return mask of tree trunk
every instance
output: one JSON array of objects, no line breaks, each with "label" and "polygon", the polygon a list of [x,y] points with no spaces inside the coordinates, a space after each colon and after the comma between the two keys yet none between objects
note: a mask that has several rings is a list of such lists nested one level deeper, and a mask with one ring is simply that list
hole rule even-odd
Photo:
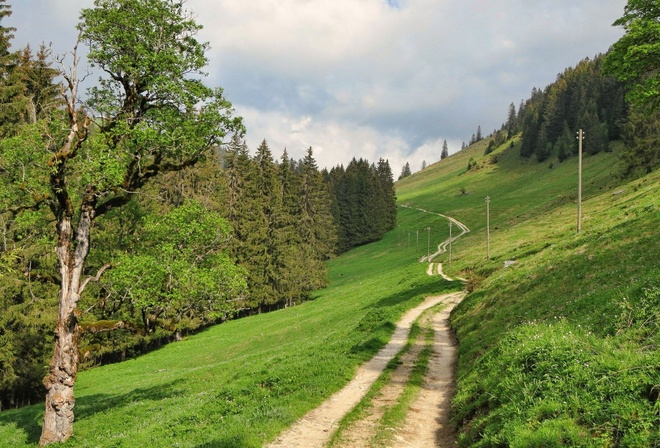
[{"label": "tree trunk", "polygon": [[77,306],[80,297],[81,281],[86,258],[89,252],[90,230],[94,215],[93,206],[83,206],[76,234],[75,248],[72,248],[72,225],[70,216],[63,216],[58,221],[58,244],[56,252],[60,268],[61,278],[58,319],[54,337],[54,353],[50,363],[49,373],[44,379],[44,384],[47,390],[42,432],[39,444],[43,446],[51,443],[62,442],[68,439],[73,433],[74,407],[75,401],[73,389],[77,374],[79,357],[78,341]]}]

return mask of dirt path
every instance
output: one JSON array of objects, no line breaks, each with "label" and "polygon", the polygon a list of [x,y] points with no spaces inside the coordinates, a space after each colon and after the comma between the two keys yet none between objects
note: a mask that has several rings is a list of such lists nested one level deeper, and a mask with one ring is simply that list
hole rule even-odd
[{"label": "dirt path", "polygon": [[[429,297],[420,305],[408,311],[397,324],[397,327],[389,343],[373,358],[359,368],[354,378],[343,388],[298,421],[291,427],[278,436],[276,440],[268,446],[272,448],[280,447],[285,448],[307,448],[322,447],[328,442],[340,419],[359,402],[382,372],[387,364],[406,344],[412,323],[427,309],[441,302],[456,303],[463,297],[464,292],[439,296]],[[436,413],[437,408],[430,411]],[[444,309],[450,309],[451,305]]]},{"label": "dirt path", "polygon": [[443,217],[450,221],[453,224],[457,226],[461,233],[455,234],[452,233],[452,236],[438,245],[436,252],[427,256],[423,256],[420,260],[420,262],[426,261],[430,262],[437,256],[447,251],[447,247],[451,243],[470,231],[467,226],[456,219],[452,217],[442,214],[428,211],[424,209],[411,207],[406,205],[400,205],[403,207]]},{"label": "dirt path", "polygon": [[396,432],[394,436],[397,447],[415,447],[422,448],[430,447],[447,448],[455,446],[455,435],[449,423],[450,408],[455,386],[454,371],[456,357],[455,352],[456,344],[449,327],[449,315],[454,306],[461,300],[463,296],[455,296],[447,302],[447,306],[433,316],[432,325],[434,332],[434,352],[429,363],[429,369],[421,392],[419,396],[411,407],[403,427]]},{"label": "dirt path", "polygon": [[[448,423],[451,397],[454,389],[455,344],[449,327],[448,318],[453,308],[465,295],[465,291],[441,296],[428,297],[423,303],[407,312],[398,323],[390,342],[373,358],[359,368],[354,378],[342,389],[307,414],[278,436],[268,447],[273,448],[321,448],[328,443],[340,420],[362,399],[390,361],[401,351],[406,344],[412,324],[424,311],[443,301],[446,305],[441,311],[429,317],[434,333],[434,349],[422,391],[412,406],[403,427],[394,433],[394,447],[455,447],[455,437]],[[370,414],[343,433],[343,448],[356,448],[370,446],[380,420],[388,406],[396,402],[404,387],[421,350],[421,344],[415,344],[401,359],[401,364],[393,373],[389,384],[385,386],[371,404]],[[449,244],[470,231],[465,225],[451,217],[417,208],[416,210],[444,217],[457,226],[462,231],[439,244],[436,252],[419,260],[429,262],[427,275],[435,275],[433,258],[445,252]],[[437,263],[437,274],[449,281],[453,280],[443,272],[442,263]]]},{"label": "dirt path", "polygon": [[[367,416],[355,422],[342,432],[340,447],[345,448],[354,448],[369,447],[376,436],[382,418],[389,407],[396,403],[401,396],[423,348],[423,334],[419,334],[417,339],[412,345],[399,359],[399,365],[391,374],[389,381],[372,401]],[[430,316],[427,312],[421,319],[420,325],[423,329],[430,327]]]}]

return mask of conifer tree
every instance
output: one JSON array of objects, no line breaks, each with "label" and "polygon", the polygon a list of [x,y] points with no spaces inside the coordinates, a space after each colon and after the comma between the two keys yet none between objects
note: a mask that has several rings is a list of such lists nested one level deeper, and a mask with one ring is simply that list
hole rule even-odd
[{"label": "conifer tree", "polygon": [[299,185],[286,149],[277,168],[278,189],[275,193],[280,207],[276,211],[274,218],[273,238],[277,240],[273,255],[273,263],[276,271],[275,288],[285,306],[293,306],[306,298],[305,293],[308,289],[301,283],[307,269],[303,259],[301,235],[297,228],[298,220],[300,213],[300,205],[298,198]]},{"label": "conifer tree", "polygon": [[446,139],[445,141],[444,139],[441,154],[441,160],[442,160],[448,157],[448,147]]},{"label": "conifer tree", "polygon": [[278,246],[285,243],[279,240],[275,231],[275,219],[281,208],[281,196],[277,194],[280,188],[275,165],[267,141],[263,140],[256,153],[254,161],[256,171],[255,181],[256,185],[254,203],[254,207],[259,208],[259,222],[262,228],[255,231],[254,237],[250,243],[258,249],[253,252],[251,277],[252,281],[251,295],[258,303],[259,310],[265,305],[274,305],[279,299],[276,288],[278,274],[274,254],[282,250]]},{"label": "conifer tree", "polygon": [[407,161],[406,163],[402,168],[402,170],[398,180],[400,180],[411,175],[412,175],[411,169],[409,164]]},{"label": "conifer tree", "polygon": [[396,191],[395,189],[392,171],[388,161],[381,158],[380,157],[377,168],[377,175],[380,182],[382,192],[385,204],[384,216],[383,217],[385,231],[388,231],[392,229],[396,226],[397,210],[396,199]]},{"label": "conifer tree", "polygon": [[11,40],[14,37],[13,32],[17,30],[13,27],[7,27],[2,25],[3,20],[11,16],[12,14],[11,5],[7,5],[5,0],[0,0],[0,61],[2,65],[0,65],[0,74],[2,74],[8,62],[6,59],[10,54],[9,48],[11,47]]},{"label": "conifer tree", "polygon": [[518,131],[517,122],[517,118],[516,109],[513,101],[509,106],[507,122],[506,121],[505,127],[507,131],[507,140],[511,139]]},{"label": "conifer tree", "polygon": [[323,262],[332,256],[335,251],[337,240],[335,224],[330,209],[330,196],[314,158],[311,146],[301,164],[301,170],[299,188],[300,219],[298,228],[301,236],[301,251],[308,270],[303,283],[311,292],[327,285],[327,269]]}]

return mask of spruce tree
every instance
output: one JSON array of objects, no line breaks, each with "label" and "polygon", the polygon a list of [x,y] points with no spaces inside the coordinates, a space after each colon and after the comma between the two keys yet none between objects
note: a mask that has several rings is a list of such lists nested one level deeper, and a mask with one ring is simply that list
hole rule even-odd
[{"label": "spruce tree", "polygon": [[448,147],[447,142],[448,141],[444,140],[441,153],[441,160],[442,160],[448,157]]},{"label": "spruce tree", "polygon": [[407,161],[406,163],[402,168],[401,174],[400,175],[398,179],[399,180],[403,179],[411,175],[412,175],[411,169],[409,164]]},{"label": "spruce tree", "polygon": [[335,224],[330,209],[330,196],[314,158],[311,146],[302,160],[299,187],[300,220],[298,228],[300,232],[302,244],[301,251],[308,270],[303,283],[308,291],[312,291],[327,285],[327,270],[324,261],[330,258],[335,252],[337,240]]},{"label": "spruce tree", "polygon": [[298,199],[299,185],[299,180],[294,174],[291,162],[285,149],[277,169],[278,189],[275,193],[280,207],[276,209],[273,221],[273,237],[278,243],[274,246],[273,263],[276,272],[275,281],[275,288],[285,306],[292,306],[304,300],[309,289],[303,285],[302,280],[306,275],[307,267],[304,261],[302,249],[302,238],[298,228],[298,219],[300,215],[300,204]]},{"label": "spruce tree", "polygon": [[7,5],[5,0],[0,0],[0,61],[2,64],[0,67],[0,73],[1,75],[7,63],[7,57],[11,54],[9,50],[11,46],[11,41],[14,37],[13,32],[17,30],[13,27],[8,27],[1,25],[4,20],[12,15],[11,5]]},{"label": "spruce tree", "polygon": [[256,184],[254,204],[259,210],[259,221],[263,227],[256,232],[255,237],[251,242],[255,247],[252,263],[252,283],[251,294],[258,303],[260,311],[263,305],[272,305],[278,302],[279,298],[276,288],[278,274],[274,254],[282,250],[278,246],[285,243],[278,239],[275,230],[275,220],[282,206],[281,196],[276,193],[280,188],[275,165],[267,141],[263,140],[256,153],[254,161],[256,172],[255,182]]},{"label": "spruce tree", "polygon": [[511,139],[518,131],[516,109],[513,101],[509,106],[507,122],[506,121],[505,127],[507,131],[507,140]]},{"label": "spruce tree", "polygon": [[377,174],[381,187],[381,189],[385,203],[384,226],[386,231],[393,229],[396,225],[397,212],[396,195],[392,171],[388,161],[381,158],[380,157],[377,168]]}]

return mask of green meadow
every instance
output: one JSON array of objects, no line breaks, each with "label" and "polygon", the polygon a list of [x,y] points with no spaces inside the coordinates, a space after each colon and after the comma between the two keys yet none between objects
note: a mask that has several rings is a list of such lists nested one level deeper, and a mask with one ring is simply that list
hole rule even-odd
[{"label": "green meadow", "polygon": [[[577,159],[540,163],[518,157],[518,147],[507,144],[484,157],[487,139],[397,183],[398,203],[454,217],[468,226],[471,231],[453,244],[451,266],[446,253],[438,256],[449,276],[465,276],[470,294],[452,313],[452,324],[459,340],[458,385],[452,417],[462,446],[660,446],[660,358],[658,349],[660,324],[660,174],[655,172],[633,181],[619,178],[617,150],[584,158],[582,231],[577,234]],[[387,341],[399,316],[428,296],[462,289],[464,284],[427,276],[417,259],[450,235],[447,219],[408,208],[399,208],[398,226],[381,241],[360,247],[330,261],[331,285],[304,305],[221,324],[134,360],[81,372],[76,385],[76,419],[73,438],[64,447],[178,446],[185,447],[259,447],[348,382],[359,364],[370,358]],[[0,412],[0,440],[3,446],[35,446],[39,438],[42,405]],[[490,197],[490,256],[487,260],[486,196]],[[469,158],[476,160],[476,169],[467,172]]]},{"label": "green meadow", "polygon": [[[481,156],[483,148],[472,148],[398,184],[400,200],[413,206],[445,212],[467,224],[472,231],[454,246],[449,274],[467,276],[470,295],[455,309],[451,319],[459,340],[458,391],[454,401],[453,422],[459,428],[459,446],[631,446],[660,446],[660,354],[658,350],[660,323],[660,177],[657,171],[639,179],[623,181],[620,177],[616,151],[584,158],[582,231],[577,234],[577,159],[540,164],[518,158],[516,147],[504,146],[488,156]],[[490,197],[490,259],[487,259],[486,196]],[[470,157],[477,160],[477,169],[468,173],[465,168]]]}]

